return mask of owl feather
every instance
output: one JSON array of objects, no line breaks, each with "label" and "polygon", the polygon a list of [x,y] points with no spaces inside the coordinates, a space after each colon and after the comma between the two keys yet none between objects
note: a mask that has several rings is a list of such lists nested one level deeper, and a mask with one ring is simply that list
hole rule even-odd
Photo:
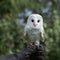
[{"label": "owl feather", "polygon": [[45,36],[44,38],[45,34],[45,32],[43,26],[43,19],[41,15],[37,14],[33,14],[29,16],[27,22],[27,23],[24,30],[24,36],[25,40],[24,40],[27,44],[28,45],[38,45],[39,47],[40,41],[39,43],[40,39],[43,43],[44,41]]}]

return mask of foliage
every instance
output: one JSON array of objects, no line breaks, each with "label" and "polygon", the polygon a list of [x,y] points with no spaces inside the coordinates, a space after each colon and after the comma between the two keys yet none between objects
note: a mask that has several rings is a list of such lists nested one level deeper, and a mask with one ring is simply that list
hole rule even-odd
[{"label": "foliage", "polygon": [[[59,42],[60,38],[60,16],[59,18],[60,14],[60,11],[59,13],[60,6],[59,8],[60,4],[60,1],[58,0],[24,0],[26,1],[22,0],[0,0],[0,55],[5,55],[11,53],[17,52],[21,50],[22,48],[23,50],[23,32],[24,28],[23,30],[24,27],[22,27],[17,24],[17,20],[16,19],[15,14],[19,13],[24,12],[24,11],[26,8],[30,10],[34,13],[38,13],[42,15],[44,19],[44,25],[46,33],[46,37],[45,42],[46,46],[45,47],[47,55],[47,60],[57,60],[55,59],[60,60],[60,40]],[[22,17],[25,18],[25,16]]]}]

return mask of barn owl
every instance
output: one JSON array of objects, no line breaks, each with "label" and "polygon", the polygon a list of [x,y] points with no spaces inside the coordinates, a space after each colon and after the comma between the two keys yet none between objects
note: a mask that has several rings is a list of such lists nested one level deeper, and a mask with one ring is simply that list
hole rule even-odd
[{"label": "barn owl", "polygon": [[43,19],[41,15],[37,14],[33,14],[29,16],[27,20],[27,23],[25,27],[24,32],[25,42],[29,45],[35,45],[39,46],[40,42],[40,39],[43,43],[44,39],[44,36],[45,34],[43,26]]}]

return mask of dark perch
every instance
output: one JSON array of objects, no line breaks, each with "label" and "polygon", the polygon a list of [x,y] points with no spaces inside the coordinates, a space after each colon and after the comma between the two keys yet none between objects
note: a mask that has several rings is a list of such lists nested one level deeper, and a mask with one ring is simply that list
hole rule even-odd
[{"label": "dark perch", "polygon": [[29,46],[31,47],[26,48],[21,52],[20,53],[12,54],[5,56],[0,57],[0,60],[45,60],[44,57],[44,50],[43,46],[38,47],[34,46]]}]

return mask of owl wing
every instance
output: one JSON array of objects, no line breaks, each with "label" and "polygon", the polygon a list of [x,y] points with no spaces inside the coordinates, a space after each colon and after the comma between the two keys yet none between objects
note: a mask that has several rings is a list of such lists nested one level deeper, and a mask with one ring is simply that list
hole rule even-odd
[{"label": "owl wing", "polygon": [[40,35],[40,39],[43,43],[45,38],[45,33],[44,29],[42,29]]},{"label": "owl wing", "polygon": [[24,42],[27,38],[27,27],[25,27],[24,32]]},{"label": "owl wing", "polygon": [[29,39],[28,32],[29,28],[26,26],[24,30],[24,42],[27,42]]}]

